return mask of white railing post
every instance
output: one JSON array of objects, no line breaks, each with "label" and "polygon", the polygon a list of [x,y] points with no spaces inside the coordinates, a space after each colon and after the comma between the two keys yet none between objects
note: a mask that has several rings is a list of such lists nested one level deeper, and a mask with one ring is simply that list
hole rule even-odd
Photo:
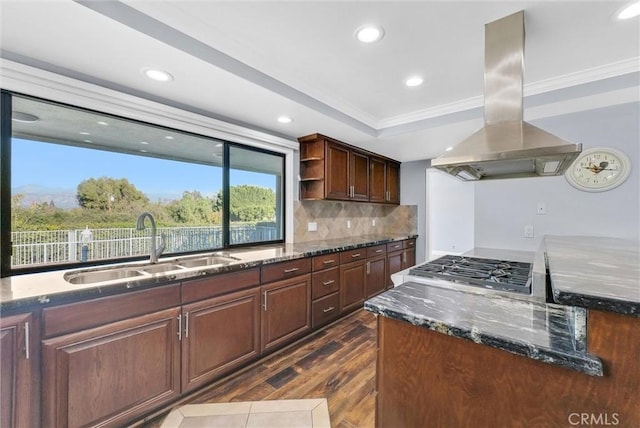
[{"label": "white railing post", "polygon": [[68,233],[68,260],[71,261],[77,261],[77,238],[76,231],[74,230],[69,230]]}]

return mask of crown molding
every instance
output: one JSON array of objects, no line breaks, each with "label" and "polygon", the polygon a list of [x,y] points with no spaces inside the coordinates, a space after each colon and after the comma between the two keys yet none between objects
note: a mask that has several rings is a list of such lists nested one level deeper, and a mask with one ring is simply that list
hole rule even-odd
[{"label": "crown molding", "polygon": [[[547,93],[598,81],[605,80],[631,73],[640,72],[640,56],[621,61],[539,81],[524,85],[523,92],[525,97]],[[483,96],[478,96],[457,101],[380,120],[375,126],[379,133],[387,128],[395,127],[450,114],[453,114],[483,106]]]}]

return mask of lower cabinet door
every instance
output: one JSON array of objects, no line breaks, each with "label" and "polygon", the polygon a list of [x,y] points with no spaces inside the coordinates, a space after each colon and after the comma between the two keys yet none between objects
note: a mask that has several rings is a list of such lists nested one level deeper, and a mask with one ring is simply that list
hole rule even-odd
[{"label": "lower cabinet door", "polygon": [[340,288],[340,301],[341,313],[349,312],[363,305],[365,298],[365,289],[366,275],[365,260],[354,262],[341,265],[340,270],[341,275]]},{"label": "lower cabinet door", "polygon": [[379,257],[367,259],[366,266],[366,297],[369,298],[387,289],[386,260],[386,256],[381,256]]},{"label": "lower cabinet door", "polygon": [[43,427],[121,426],[166,402],[178,397],[180,392],[180,374],[179,307],[158,312],[43,341]]},{"label": "lower cabinet door", "polygon": [[38,347],[33,334],[35,325],[33,316],[28,313],[1,318],[0,323],[0,427],[4,428],[37,426],[39,403],[39,395],[36,387],[39,383],[39,370],[37,364]]},{"label": "lower cabinet door", "polygon": [[307,274],[293,278],[268,284],[261,287],[262,298],[261,325],[261,351],[267,352],[284,345],[299,337],[311,329],[311,275]]},{"label": "lower cabinet door", "polygon": [[184,306],[183,311],[184,326],[182,384],[183,392],[196,388],[229,372],[241,365],[259,356],[260,346],[259,326],[260,320],[260,287],[255,288]]},{"label": "lower cabinet door", "polygon": [[403,270],[404,251],[396,251],[398,252],[387,253],[387,288],[393,288],[393,283],[391,279],[391,275],[400,271]]}]

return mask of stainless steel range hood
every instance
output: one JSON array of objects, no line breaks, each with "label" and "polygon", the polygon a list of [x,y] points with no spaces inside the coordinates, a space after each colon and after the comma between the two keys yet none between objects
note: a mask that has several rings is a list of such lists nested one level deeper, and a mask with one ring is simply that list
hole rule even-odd
[{"label": "stainless steel range hood", "polygon": [[582,145],[570,143],[541,129],[523,121],[524,23],[524,10],[485,25],[485,64],[484,127],[460,143],[444,155],[432,160],[431,165],[463,180],[478,180],[561,175],[572,163],[581,151]]}]

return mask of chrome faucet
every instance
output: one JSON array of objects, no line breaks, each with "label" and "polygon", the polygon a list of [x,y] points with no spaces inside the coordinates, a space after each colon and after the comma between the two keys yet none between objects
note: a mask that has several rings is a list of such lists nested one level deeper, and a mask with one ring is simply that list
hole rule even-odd
[{"label": "chrome faucet", "polygon": [[137,220],[136,229],[139,230],[144,230],[145,226],[144,222],[145,218],[149,218],[151,225],[151,241],[150,262],[154,264],[157,263],[159,257],[165,249],[165,236],[161,234],[161,244],[158,248],[157,243],[156,224],[152,214],[149,212],[144,212],[138,216]]}]

